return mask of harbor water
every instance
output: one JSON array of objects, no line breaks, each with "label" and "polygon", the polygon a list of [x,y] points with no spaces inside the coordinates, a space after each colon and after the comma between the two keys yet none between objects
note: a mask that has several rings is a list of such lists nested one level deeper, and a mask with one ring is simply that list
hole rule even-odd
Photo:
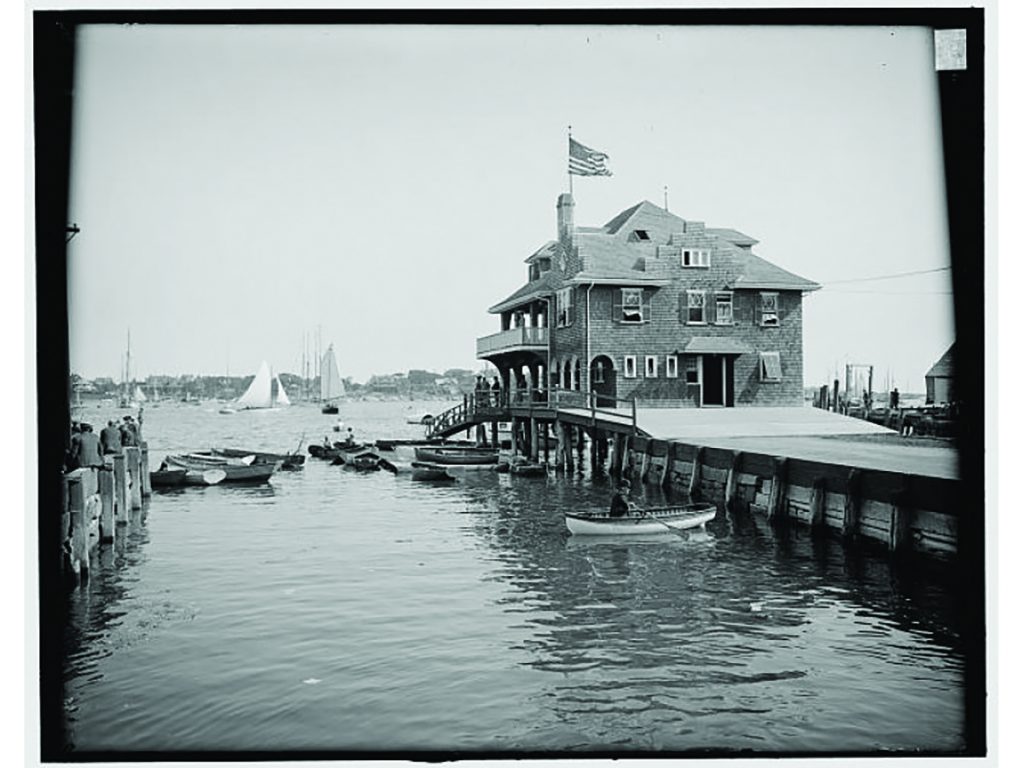
[{"label": "harbor water", "polygon": [[[277,472],[269,485],[158,490],[116,545],[98,547],[89,582],[71,593],[63,698],[68,746],[73,751],[338,750],[467,752],[752,750],[758,752],[954,751],[964,747],[964,647],[956,594],[939,577],[895,571],[883,554],[810,537],[806,530],[775,531],[759,516],[719,514],[702,532],[593,540],[568,535],[562,510],[605,508],[610,494],[608,480],[586,474],[532,478],[474,471],[447,485],[413,482],[408,475],[352,472],[309,457],[302,472]],[[358,439],[422,435],[406,418],[440,405],[389,401],[344,403],[340,417],[324,416],[315,405],[223,415],[214,403],[147,407],[144,428],[154,469],[166,453],[226,446],[283,451],[322,440],[338,417],[354,428]],[[647,490],[646,503],[665,503],[661,491]],[[117,415],[97,408],[94,423]]]}]

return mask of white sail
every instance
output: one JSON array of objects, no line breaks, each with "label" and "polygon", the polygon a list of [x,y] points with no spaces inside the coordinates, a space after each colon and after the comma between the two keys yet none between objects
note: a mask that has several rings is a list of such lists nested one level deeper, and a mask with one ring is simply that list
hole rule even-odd
[{"label": "white sail", "polygon": [[328,348],[322,359],[321,370],[321,400],[326,401],[334,400],[345,395],[346,391],[339,371],[332,344]]},{"label": "white sail", "polygon": [[275,380],[277,385],[277,394],[275,402],[275,405],[280,406],[289,406],[291,403],[287,395],[279,376],[275,376]]},{"label": "white sail", "polygon": [[238,400],[237,405],[243,408],[269,408],[273,405],[271,397],[271,384],[272,380],[269,368],[265,360],[263,361],[251,384]]},{"label": "white sail", "polygon": [[140,386],[136,385],[134,394],[132,399],[137,403],[147,402],[147,398],[144,392]]}]

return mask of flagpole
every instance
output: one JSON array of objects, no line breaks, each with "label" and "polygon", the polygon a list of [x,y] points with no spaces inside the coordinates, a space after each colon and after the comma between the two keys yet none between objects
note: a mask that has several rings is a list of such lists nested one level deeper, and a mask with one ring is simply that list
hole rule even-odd
[{"label": "flagpole", "polygon": [[573,187],[571,167],[569,161],[569,157],[571,157],[571,124],[568,127],[568,133],[569,143],[568,147],[569,151],[569,155],[567,158],[567,166],[569,181],[569,193],[571,197],[573,193]]}]

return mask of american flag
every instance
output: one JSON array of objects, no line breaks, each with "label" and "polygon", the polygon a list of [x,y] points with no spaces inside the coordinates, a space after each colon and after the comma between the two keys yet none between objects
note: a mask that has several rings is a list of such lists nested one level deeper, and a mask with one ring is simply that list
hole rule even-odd
[{"label": "american flag", "polygon": [[608,158],[607,154],[590,148],[569,137],[569,174],[583,176],[611,176],[612,172],[605,167],[605,162]]}]

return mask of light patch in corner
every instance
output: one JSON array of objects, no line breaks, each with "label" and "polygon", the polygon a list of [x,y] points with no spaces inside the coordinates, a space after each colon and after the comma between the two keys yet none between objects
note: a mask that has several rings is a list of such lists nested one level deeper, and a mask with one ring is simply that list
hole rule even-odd
[{"label": "light patch in corner", "polygon": [[936,71],[957,70],[967,70],[966,29],[935,29],[934,34],[935,66]]}]

